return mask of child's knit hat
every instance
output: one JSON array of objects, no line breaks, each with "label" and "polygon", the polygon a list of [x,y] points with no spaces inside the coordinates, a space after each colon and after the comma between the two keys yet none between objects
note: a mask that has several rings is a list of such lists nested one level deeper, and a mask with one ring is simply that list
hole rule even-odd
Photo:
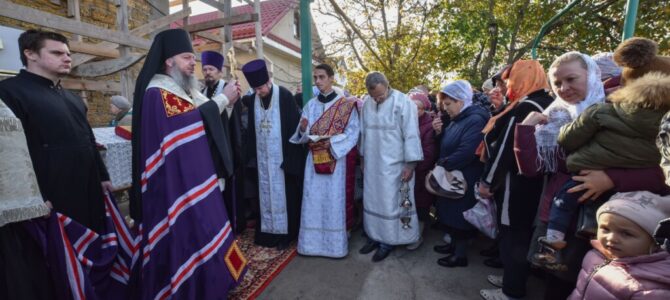
[{"label": "child's knit hat", "polygon": [[670,75],[670,57],[657,55],[658,47],[656,42],[645,38],[635,37],[622,42],[616,49],[613,55],[614,61],[623,68],[621,75],[622,86],[627,84],[627,83],[645,75],[647,72],[658,71]]},{"label": "child's knit hat", "polygon": [[635,192],[618,193],[613,196],[599,208],[596,215],[598,218],[603,213],[611,213],[624,217],[637,224],[647,232],[653,236],[654,231],[660,221],[666,218],[670,217],[670,197],[667,196],[663,197],[647,191],[639,191]]}]

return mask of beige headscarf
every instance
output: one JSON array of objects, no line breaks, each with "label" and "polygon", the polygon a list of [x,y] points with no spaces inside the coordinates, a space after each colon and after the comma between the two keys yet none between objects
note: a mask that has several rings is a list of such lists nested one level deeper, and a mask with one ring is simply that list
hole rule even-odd
[{"label": "beige headscarf", "polygon": [[0,99],[0,192],[0,226],[7,224],[26,220],[46,215],[49,211],[42,198],[39,190],[31,159],[29,153],[23,128],[21,122]]}]

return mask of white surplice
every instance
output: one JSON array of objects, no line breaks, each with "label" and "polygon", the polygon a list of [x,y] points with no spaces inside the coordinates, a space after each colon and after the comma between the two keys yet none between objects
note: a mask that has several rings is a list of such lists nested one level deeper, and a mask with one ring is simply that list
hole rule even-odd
[{"label": "white surplice", "polygon": [[[298,253],[305,255],[323,256],[339,258],[348,255],[348,245],[346,227],[346,212],[345,208],[346,198],[346,156],[357,143],[360,130],[357,110],[354,107],[344,133],[330,137],[331,153],[337,161],[333,174],[316,174],[313,163],[312,152],[309,151],[305,168],[305,173],[301,217],[301,222],[298,240]],[[325,111],[342,97],[338,97],[324,104],[314,98],[310,100],[304,108],[301,118],[306,118],[309,122],[305,133],[300,133],[299,127],[289,141],[296,144],[306,143],[310,140],[307,136],[311,127]]]},{"label": "white surplice", "polygon": [[281,167],[283,160],[283,154],[280,117],[279,102],[279,86],[273,86],[271,100],[267,110],[262,107],[260,99],[257,94],[254,102],[255,120],[254,129],[256,134],[259,194],[261,225],[261,232],[275,234],[288,234],[288,218],[286,204],[285,181],[283,169]]},{"label": "white surplice", "polygon": [[[367,234],[372,240],[391,245],[409,244],[418,241],[420,236],[414,196],[414,175],[409,182],[409,197],[412,205],[409,210],[401,207],[401,175],[403,168],[409,163],[416,162],[423,159],[423,153],[421,145],[416,105],[404,94],[396,90],[390,90],[388,98],[379,105],[369,95],[365,99],[362,111],[361,146],[360,150],[364,158],[364,227]],[[410,228],[404,228],[400,218],[407,213],[411,217]]]}]

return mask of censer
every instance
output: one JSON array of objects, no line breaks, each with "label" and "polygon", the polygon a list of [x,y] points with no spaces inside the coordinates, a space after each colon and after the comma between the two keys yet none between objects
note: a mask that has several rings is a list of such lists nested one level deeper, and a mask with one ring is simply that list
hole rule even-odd
[{"label": "censer", "polygon": [[411,228],[410,224],[411,220],[411,212],[412,204],[410,200],[409,191],[410,191],[409,186],[407,182],[403,182],[400,189],[400,193],[401,199],[400,206],[406,210],[402,214],[400,218],[402,225],[402,229],[409,229]]}]

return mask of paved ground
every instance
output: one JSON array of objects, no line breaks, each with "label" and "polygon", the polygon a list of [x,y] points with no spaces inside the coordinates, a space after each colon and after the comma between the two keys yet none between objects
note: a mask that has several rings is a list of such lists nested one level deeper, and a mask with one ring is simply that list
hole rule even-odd
[{"label": "paved ground", "polygon": [[[431,249],[441,240],[441,234],[433,230],[427,230],[424,244],[414,252],[399,247],[384,261],[377,263],[371,262],[372,253],[367,255],[358,254],[358,250],[365,242],[360,230],[354,232],[349,245],[349,255],[342,259],[334,259],[298,256],[277,276],[258,299],[381,299],[385,300],[398,299],[408,300],[413,299],[480,299],[479,290],[483,288],[494,288],[486,280],[487,274],[502,274],[502,270],[489,268],[483,265],[484,258],[478,255],[479,251],[489,245],[484,238],[476,240],[471,247],[468,267],[454,268],[441,267],[435,262],[442,256]],[[541,280],[531,277],[528,284],[529,292],[527,299],[540,299],[544,288]]]}]

